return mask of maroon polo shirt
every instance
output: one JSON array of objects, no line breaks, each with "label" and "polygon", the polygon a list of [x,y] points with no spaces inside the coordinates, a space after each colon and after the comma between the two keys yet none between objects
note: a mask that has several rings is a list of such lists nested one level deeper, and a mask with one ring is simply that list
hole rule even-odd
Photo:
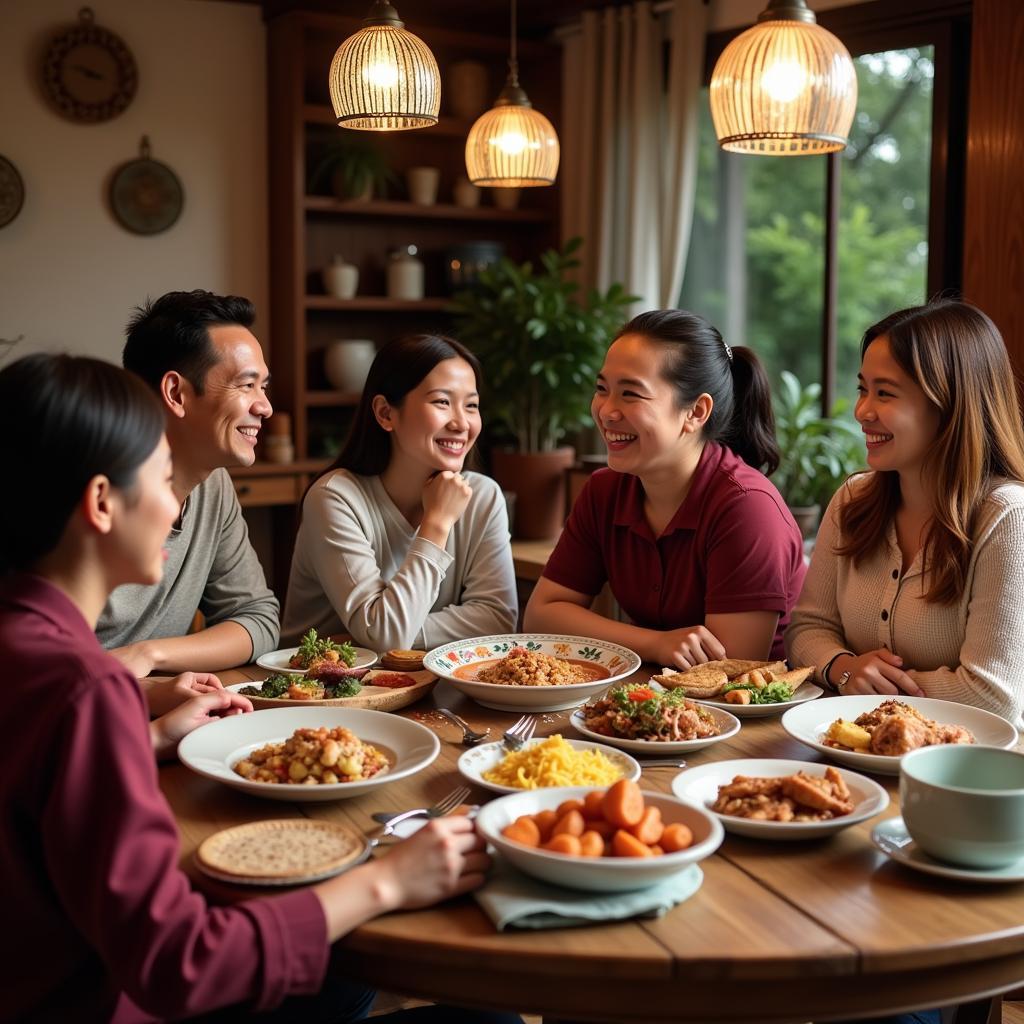
[{"label": "maroon polo shirt", "polygon": [[309,889],[225,908],[209,908],[178,867],[180,853],[175,820],[158,786],[145,702],[134,676],[102,649],[82,616],[65,594],[40,577],[19,573],[0,582],[0,642],[5,676],[0,738],[4,769],[0,774],[0,871],[5,925],[0,960],[0,1018],[24,1021],[114,1021],[120,1024],[191,1016],[229,1004],[246,1002],[254,1009],[270,1009],[287,995],[317,992],[329,959],[326,924],[318,899]]},{"label": "maroon polo shirt", "polygon": [[784,658],[782,637],[802,586],[805,571],[801,534],[780,494],[767,478],[721,444],[707,443],[703,449],[689,493],[660,537],[655,537],[644,515],[644,491],[639,477],[606,469],[595,472],[582,490],[542,575],[581,594],[596,595],[607,581],[622,610],[639,626],[663,631],[705,623],[706,615],[755,611],[777,611],[780,616],[771,656]]}]

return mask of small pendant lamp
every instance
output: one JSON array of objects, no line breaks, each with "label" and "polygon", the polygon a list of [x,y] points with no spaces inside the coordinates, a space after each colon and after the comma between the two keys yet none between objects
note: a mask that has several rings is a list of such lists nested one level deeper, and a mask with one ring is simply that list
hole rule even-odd
[{"label": "small pendant lamp", "polygon": [[556,178],[560,155],[559,139],[550,121],[533,107],[519,83],[516,43],[516,0],[511,1],[511,40],[508,79],[493,107],[478,118],[468,134],[465,153],[468,178],[474,185],[511,188],[553,185]]},{"label": "small pendant lamp", "polygon": [[715,131],[722,149],[734,152],[788,156],[826,153],[845,149],[856,105],[857,82],[854,64],[845,46],[832,34],[820,26],[804,0],[771,0],[754,25],[730,42],[717,61],[711,78],[710,101]]},{"label": "small pendant lamp", "polygon": [[360,30],[342,42],[332,59],[329,75],[330,94],[338,125],[347,128],[377,131],[389,131],[428,127],[437,124],[440,101],[440,77],[437,63],[431,51],[420,38],[406,30],[395,9],[387,0],[374,0]]}]

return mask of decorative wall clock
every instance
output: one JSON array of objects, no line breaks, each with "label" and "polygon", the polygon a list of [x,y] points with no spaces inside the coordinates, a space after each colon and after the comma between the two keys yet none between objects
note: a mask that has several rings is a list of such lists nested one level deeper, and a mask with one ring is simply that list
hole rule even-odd
[{"label": "decorative wall clock", "polygon": [[4,157],[0,155],[0,228],[4,227],[16,218],[22,207],[24,200],[24,185],[21,177],[15,166]]},{"label": "decorative wall clock", "polygon": [[120,166],[114,173],[110,188],[110,202],[115,217],[122,226],[133,233],[147,235],[159,233],[172,226],[178,218],[183,207],[184,196],[180,181],[168,166],[151,158],[148,136],[143,136],[140,145],[140,157]]},{"label": "decorative wall clock", "polygon": [[134,97],[138,83],[138,74],[133,56],[123,41],[114,33],[97,25],[92,8],[82,7],[77,24],[56,34],[47,47],[43,63],[43,81],[46,94],[59,113],[76,122],[97,123],[114,118],[126,109]]}]

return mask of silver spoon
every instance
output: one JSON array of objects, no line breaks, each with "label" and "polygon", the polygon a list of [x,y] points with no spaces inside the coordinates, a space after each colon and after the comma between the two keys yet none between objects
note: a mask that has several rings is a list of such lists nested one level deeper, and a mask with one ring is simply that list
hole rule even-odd
[{"label": "silver spoon", "polygon": [[460,717],[450,710],[445,708],[436,708],[437,712],[458,726],[463,730],[463,734],[462,741],[463,745],[470,747],[477,745],[486,739],[489,733],[489,728],[482,732],[475,731]]}]

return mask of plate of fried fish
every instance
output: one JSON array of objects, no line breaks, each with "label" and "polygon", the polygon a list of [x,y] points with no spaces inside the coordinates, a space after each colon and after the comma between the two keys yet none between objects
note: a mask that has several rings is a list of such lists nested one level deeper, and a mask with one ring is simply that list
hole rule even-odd
[{"label": "plate of fried fish", "polygon": [[783,713],[790,708],[819,697],[824,691],[810,680],[814,670],[810,666],[790,670],[784,661],[765,661],[734,659],[724,659],[699,665],[687,670],[665,669],[652,680],[666,690],[682,690],[688,699],[725,710],[738,717],[764,717]]},{"label": "plate of fried fish", "polygon": [[717,816],[726,830],[739,835],[775,840],[792,840],[818,838],[832,834],[881,813],[888,806],[889,796],[884,788],[872,780],[850,770],[803,761],[775,759],[736,759],[709,763],[681,772],[672,782],[673,793],[682,800],[705,808]]},{"label": "plate of fried fish", "polygon": [[1014,746],[1018,738],[1017,730],[1011,723],[997,715],[972,706],[934,698],[903,696],[891,698],[877,694],[828,697],[790,709],[783,716],[781,725],[792,737],[837,762],[859,770],[898,776],[900,760],[904,754],[924,746],[953,743],[970,743],[1007,748]]}]

